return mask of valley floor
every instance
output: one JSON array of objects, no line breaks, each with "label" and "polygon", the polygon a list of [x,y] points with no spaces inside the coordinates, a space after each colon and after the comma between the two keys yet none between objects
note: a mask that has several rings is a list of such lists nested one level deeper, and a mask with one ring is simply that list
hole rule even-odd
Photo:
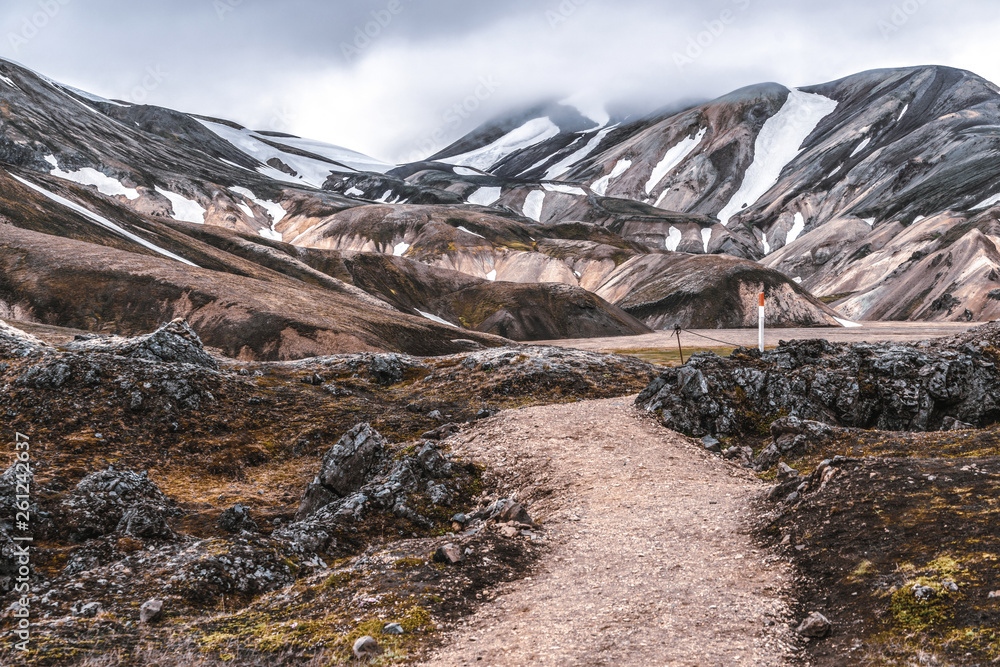
[{"label": "valley floor", "polygon": [[[793,340],[822,339],[836,343],[879,342],[913,342],[946,336],[953,336],[983,323],[976,322],[864,322],[861,327],[799,328],[771,328],[765,332],[765,344],[770,347],[778,344],[779,340]],[[662,331],[636,336],[547,341],[538,344],[594,351],[621,351],[655,348],[676,349],[677,341],[673,331]],[[756,347],[758,343],[758,331],[754,328],[716,329],[684,331],[681,335],[683,348],[713,348],[719,343]]]},{"label": "valley floor", "polygon": [[796,648],[783,597],[791,578],[782,560],[756,547],[748,533],[752,502],[764,485],[749,473],[701,451],[689,439],[663,428],[633,407],[631,398],[584,401],[505,412],[462,433],[449,443],[456,453],[517,476],[526,487],[518,499],[531,503],[530,514],[543,524],[549,549],[531,578],[510,584],[499,597],[445,636],[443,648],[427,662],[431,665],[781,665]]}]

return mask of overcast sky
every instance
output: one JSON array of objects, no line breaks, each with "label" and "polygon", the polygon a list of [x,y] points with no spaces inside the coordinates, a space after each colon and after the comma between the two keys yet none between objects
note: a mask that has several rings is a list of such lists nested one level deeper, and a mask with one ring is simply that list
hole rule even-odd
[{"label": "overcast sky", "polygon": [[279,130],[343,145],[389,160],[401,161],[421,158],[464,134],[489,117],[528,103],[578,94],[591,102],[625,100],[646,110],[680,101],[710,98],[753,83],[775,81],[791,86],[812,85],[871,68],[940,64],[969,69],[995,82],[1000,81],[1000,62],[994,37],[1000,33],[1000,14],[989,0],[847,0],[831,1],[725,0],[496,0],[473,2],[466,0],[176,0],[146,4],[131,0],[5,0],[0,11],[0,53],[61,81],[103,96],[228,118],[258,129]]}]

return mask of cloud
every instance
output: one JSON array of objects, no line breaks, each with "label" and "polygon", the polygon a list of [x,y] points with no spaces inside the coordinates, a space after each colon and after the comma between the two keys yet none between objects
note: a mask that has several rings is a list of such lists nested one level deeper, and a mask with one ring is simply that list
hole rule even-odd
[{"label": "cloud", "polygon": [[[697,3],[656,0],[564,0],[488,2],[393,0],[265,3],[258,0],[183,0],[153,5],[112,0],[34,0],[6,3],[0,15],[2,53],[65,82],[109,97],[128,98],[140,91],[147,102],[232,119],[254,127],[286,131],[338,143],[388,159],[401,160],[432,152],[475,128],[477,124],[508,109],[582,92],[646,111],[681,100],[706,99],[764,80],[795,86],[820,83],[871,68],[940,63],[972,70],[992,80],[1000,80],[1000,65],[990,46],[1000,20],[986,1],[894,0],[789,3],[772,0],[714,0]],[[31,40],[11,41],[53,6]],[[144,86],[150,66],[165,74],[154,87]]]}]

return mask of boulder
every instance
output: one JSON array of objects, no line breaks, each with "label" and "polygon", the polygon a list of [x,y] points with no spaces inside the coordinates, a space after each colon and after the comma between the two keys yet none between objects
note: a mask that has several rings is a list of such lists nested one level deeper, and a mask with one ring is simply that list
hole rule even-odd
[{"label": "boulder", "polygon": [[218,522],[220,527],[230,533],[238,533],[243,531],[252,532],[258,532],[259,528],[255,521],[251,518],[249,508],[239,503],[221,513]]},{"label": "boulder", "polygon": [[809,638],[822,638],[828,636],[832,630],[832,624],[826,617],[818,612],[813,612],[805,619],[801,623],[795,631],[800,635]]},{"label": "boulder", "polygon": [[144,624],[152,624],[157,622],[162,619],[164,608],[164,603],[162,599],[151,599],[143,603],[140,609],[140,622]]},{"label": "boulder", "polygon": [[296,518],[301,520],[338,498],[343,498],[358,490],[378,472],[386,457],[387,441],[366,422],[357,425],[346,434],[324,455],[319,473],[316,478],[307,488],[303,496]]},{"label": "boulder", "polygon": [[434,562],[454,565],[462,562],[463,558],[463,554],[461,548],[457,545],[453,543],[447,543],[438,548],[434,554],[433,558]]},{"label": "boulder", "polygon": [[[125,531],[131,522],[132,529],[153,536],[172,537],[163,517],[175,513],[174,505],[148,477],[146,473],[111,468],[86,475],[60,504],[56,509],[58,520],[55,525],[56,530],[67,531],[72,539],[83,540],[108,534],[117,530]],[[121,523],[128,511],[139,504],[144,507],[135,510],[127,521]]]},{"label": "boulder", "polygon": [[366,635],[357,639],[354,643],[352,649],[355,657],[360,660],[370,660],[377,657],[383,653],[383,649],[373,637]]},{"label": "boulder", "polygon": [[132,338],[106,337],[86,337],[74,341],[69,347],[73,350],[107,353],[123,357],[148,360],[159,363],[176,363],[192,365],[214,370],[218,368],[218,363],[204,348],[202,341],[194,330],[184,320],[178,319],[162,325],[152,333]]}]

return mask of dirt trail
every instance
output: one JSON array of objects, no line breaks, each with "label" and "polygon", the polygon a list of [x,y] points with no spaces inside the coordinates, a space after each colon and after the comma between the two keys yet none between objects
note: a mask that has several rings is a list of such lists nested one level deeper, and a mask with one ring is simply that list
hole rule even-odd
[{"label": "dirt trail", "polygon": [[665,429],[633,408],[631,398],[580,402],[505,412],[456,437],[451,443],[456,452],[512,474],[518,487],[533,483],[520,498],[539,498],[529,507],[533,517],[544,519],[544,535],[552,546],[532,579],[513,583],[462,626],[447,636],[445,645],[427,665],[783,665],[793,643],[780,594],[790,577],[778,560],[753,546],[744,529],[748,503],[763,487],[753,476],[701,451],[690,440]]}]

